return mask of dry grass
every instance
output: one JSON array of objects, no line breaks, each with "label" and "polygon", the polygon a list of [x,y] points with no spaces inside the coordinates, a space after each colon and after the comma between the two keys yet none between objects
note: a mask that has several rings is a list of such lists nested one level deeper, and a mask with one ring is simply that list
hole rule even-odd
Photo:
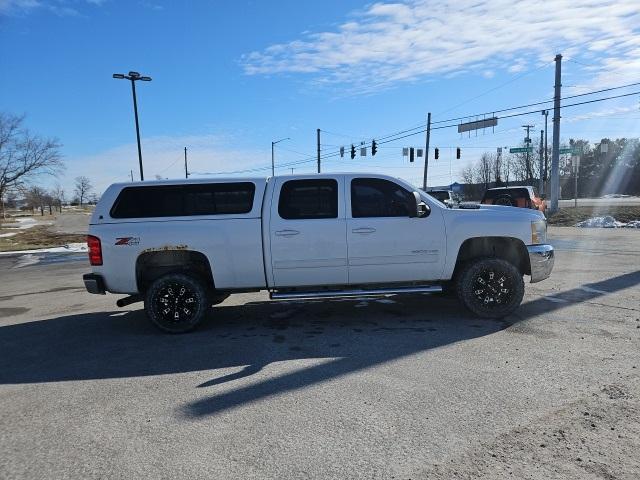
[{"label": "dry grass", "polygon": [[561,209],[555,214],[547,218],[550,225],[563,226],[572,226],[579,222],[589,218],[609,215],[622,222],[627,222],[640,219],[640,206],[618,206],[596,207],[579,207],[575,208],[571,207]]},{"label": "dry grass", "polygon": [[15,236],[0,238],[0,251],[24,250],[60,246],[71,243],[86,242],[86,235],[68,234],[52,232],[47,226],[35,226],[31,228],[20,230],[6,230],[2,233],[11,232],[16,232]]}]

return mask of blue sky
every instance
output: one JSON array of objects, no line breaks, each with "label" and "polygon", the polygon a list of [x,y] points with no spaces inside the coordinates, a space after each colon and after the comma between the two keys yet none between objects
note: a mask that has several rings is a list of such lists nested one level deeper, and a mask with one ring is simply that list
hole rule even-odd
[{"label": "blue sky", "polygon": [[[564,53],[564,95],[640,81],[640,17],[635,0],[555,0],[553,9],[518,0],[369,2],[357,1],[195,1],[185,2],[90,0],[0,0],[0,110],[27,115],[26,124],[35,132],[60,138],[68,169],[59,181],[69,189],[75,175],[88,175],[100,191],[111,182],[127,180],[131,168],[138,175],[130,88],[127,82],[111,79],[112,73],[135,70],[152,77],[153,82],[137,84],[146,178],[182,176],[182,148],[188,146],[191,172],[226,172],[269,166],[271,140],[292,137],[277,146],[277,163],[302,162],[315,154],[316,127],[322,129],[323,152],[332,153],[339,148],[423,124],[428,110],[438,120],[488,111],[552,98],[554,53]],[[514,146],[523,140],[521,124],[532,123],[539,135],[540,114],[501,121],[495,131],[461,138],[453,128],[433,132],[432,145],[441,147],[441,159],[430,168],[430,184],[442,184],[458,179],[461,168],[497,146]],[[640,109],[638,95],[564,111],[561,134],[564,140],[573,135],[596,140],[604,136],[639,136]],[[402,146],[423,146],[423,133],[382,146],[375,158],[327,159],[322,170],[369,170],[393,174],[418,184],[422,176],[422,165],[408,163],[401,155]],[[295,164],[295,172],[314,171],[314,162]],[[452,159],[455,146],[463,148],[462,160]]]}]

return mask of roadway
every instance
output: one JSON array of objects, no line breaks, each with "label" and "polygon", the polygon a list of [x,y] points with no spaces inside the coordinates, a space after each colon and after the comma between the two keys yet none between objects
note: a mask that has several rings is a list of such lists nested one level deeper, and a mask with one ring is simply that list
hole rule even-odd
[{"label": "roadway", "polygon": [[122,310],[115,307],[115,296],[88,295],[81,285],[81,274],[89,269],[84,258],[50,262],[45,258],[0,257],[0,479],[78,478],[365,479],[529,478],[534,479],[638,478],[640,474],[640,266],[640,231],[551,228],[550,235],[558,250],[555,270],[550,280],[527,286],[524,304],[514,315],[501,321],[478,320],[463,310],[454,299],[444,296],[413,296],[333,301],[268,302],[265,294],[237,294],[215,308],[202,328],[192,334],[173,336],[160,333],[149,324],[138,303]]}]

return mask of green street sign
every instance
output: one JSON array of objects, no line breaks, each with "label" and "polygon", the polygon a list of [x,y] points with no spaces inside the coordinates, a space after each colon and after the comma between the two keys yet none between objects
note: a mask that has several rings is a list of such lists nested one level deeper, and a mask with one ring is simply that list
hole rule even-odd
[{"label": "green street sign", "polygon": [[560,148],[559,151],[560,154],[569,154],[578,155],[582,153],[582,150],[578,147],[568,147],[566,148]]},{"label": "green street sign", "polygon": [[511,153],[530,153],[533,151],[533,147],[519,147],[517,148],[510,148],[509,151]]}]

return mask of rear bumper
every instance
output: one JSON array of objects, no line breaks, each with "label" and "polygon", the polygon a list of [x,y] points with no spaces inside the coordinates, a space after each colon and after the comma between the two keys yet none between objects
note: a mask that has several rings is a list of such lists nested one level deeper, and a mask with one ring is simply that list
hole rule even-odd
[{"label": "rear bumper", "polygon": [[543,280],[549,277],[553,268],[554,262],[554,250],[553,246],[546,244],[539,245],[535,245],[527,246],[529,256],[531,271],[531,283],[535,283]]},{"label": "rear bumper", "polygon": [[103,278],[99,275],[90,273],[92,274],[84,274],[83,279],[86,290],[90,293],[95,294],[105,294],[105,290]]}]

